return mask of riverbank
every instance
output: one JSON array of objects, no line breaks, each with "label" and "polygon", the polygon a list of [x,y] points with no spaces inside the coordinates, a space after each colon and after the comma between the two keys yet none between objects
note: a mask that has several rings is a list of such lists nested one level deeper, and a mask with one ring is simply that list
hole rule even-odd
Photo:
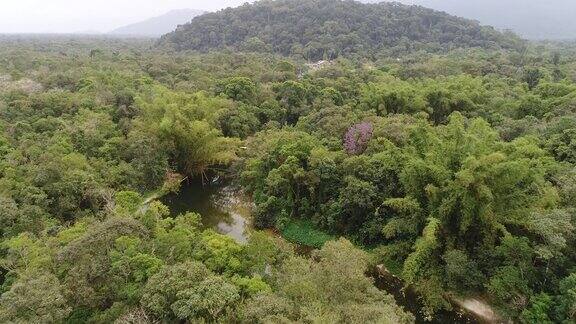
[{"label": "riverbank", "polygon": [[446,293],[445,298],[451,303],[454,310],[450,312],[445,311],[441,311],[433,318],[428,318],[421,313],[422,305],[418,302],[419,298],[418,294],[409,288],[405,288],[403,279],[395,275],[382,264],[376,266],[373,275],[379,288],[383,286],[394,296],[397,302],[415,315],[418,323],[456,323],[479,324],[499,324],[507,323],[486,301],[479,297],[461,297],[454,293]]},{"label": "riverbank", "polygon": [[[253,205],[250,199],[238,188],[226,183],[217,183],[203,184],[199,181],[192,180],[184,183],[178,193],[164,194],[160,191],[151,193],[144,199],[143,208],[155,200],[160,200],[169,207],[173,216],[187,212],[195,212],[201,215],[204,228],[211,228],[224,235],[228,235],[241,244],[246,243],[252,230],[251,217]],[[369,274],[374,278],[376,286],[394,296],[398,304],[414,314],[418,323],[466,323],[470,324],[483,323],[500,323],[497,319],[495,312],[490,313],[491,308],[478,300],[466,299],[454,299],[452,303],[457,311],[440,311],[434,319],[428,319],[421,313],[422,305],[417,294],[409,289],[405,289],[403,280],[389,271],[383,264]],[[312,222],[301,220],[288,220],[282,231],[271,231],[272,235],[277,235],[294,244],[297,254],[309,256],[313,250],[321,248],[326,242],[336,238],[317,229]]]},{"label": "riverbank", "polygon": [[465,298],[452,297],[450,300],[451,302],[469,313],[474,315],[482,323],[509,323],[500,316],[497,313],[489,304],[482,299],[473,297]]}]

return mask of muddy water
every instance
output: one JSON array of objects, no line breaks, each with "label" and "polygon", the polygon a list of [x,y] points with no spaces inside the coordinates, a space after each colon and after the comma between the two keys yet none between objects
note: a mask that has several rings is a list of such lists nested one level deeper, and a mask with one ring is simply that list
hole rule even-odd
[{"label": "muddy water", "polygon": [[417,323],[422,324],[430,323],[435,324],[447,324],[451,323],[474,324],[479,324],[482,322],[470,315],[456,310],[450,311],[443,310],[438,312],[433,319],[429,319],[421,312],[423,305],[420,301],[417,294],[412,289],[404,289],[404,284],[401,279],[389,273],[379,271],[378,269],[375,269],[373,273],[369,274],[375,279],[375,284],[379,289],[387,291],[390,294],[394,296],[396,303],[414,315]]},{"label": "muddy water", "polygon": [[170,208],[172,215],[176,215],[187,212],[194,212],[199,213],[202,217],[202,224],[205,229],[211,228],[222,234],[228,235],[240,243],[245,243],[249,237],[250,227],[251,203],[242,195],[238,189],[226,183],[215,182],[207,184],[202,184],[201,180],[193,180],[183,184],[178,194],[171,194],[161,198],[162,202]]}]

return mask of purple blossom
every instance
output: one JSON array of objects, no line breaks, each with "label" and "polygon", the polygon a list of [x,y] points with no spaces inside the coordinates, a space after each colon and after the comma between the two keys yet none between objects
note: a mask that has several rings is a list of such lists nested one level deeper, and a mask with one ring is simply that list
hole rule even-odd
[{"label": "purple blossom", "polygon": [[356,155],[361,154],[366,150],[368,143],[372,137],[373,133],[373,125],[367,121],[351,126],[345,135],[344,140],[344,146],[347,153],[352,155]]}]

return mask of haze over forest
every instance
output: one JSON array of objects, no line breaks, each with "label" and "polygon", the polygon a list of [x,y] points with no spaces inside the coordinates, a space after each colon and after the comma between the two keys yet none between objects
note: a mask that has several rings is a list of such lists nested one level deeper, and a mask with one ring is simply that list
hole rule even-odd
[{"label": "haze over forest", "polygon": [[[250,1],[240,0],[172,0],[145,4],[132,0],[113,1],[105,0],[89,4],[67,0],[59,0],[47,2],[36,0],[24,0],[22,1],[9,1],[0,5],[0,33],[106,33],[127,25],[136,24],[151,18],[163,15],[173,10],[188,9],[203,11],[216,11],[223,8],[237,6]],[[510,29],[527,39],[576,39],[576,22],[571,18],[576,11],[576,2],[569,0],[471,0],[467,1],[455,0],[397,0],[406,4],[413,4],[444,11],[453,15],[476,20],[485,25],[490,25],[500,29]],[[382,2],[379,0],[363,0],[363,2]],[[174,27],[183,22],[177,20],[173,22]]]},{"label": "haze over forest", "polygon": [[486,25],[490,25],[502,29],[510,29],[522,36],[531,39],[576,39],[576,23],[573,18],[576,11],[576,1],[570,0],[447,0],[400,0],[404,3],[420,5],[433,9],[445,11],[454,15],[477,20]]}]

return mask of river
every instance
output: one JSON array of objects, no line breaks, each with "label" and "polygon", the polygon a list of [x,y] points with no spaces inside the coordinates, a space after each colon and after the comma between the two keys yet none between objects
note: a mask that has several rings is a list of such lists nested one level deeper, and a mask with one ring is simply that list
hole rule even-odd
[{"label": "river", "polygon": [[[167,195],[160,200],[170,208],[172,215],[188,212],[195,212],[202,215],[202,224],[205,229],[211,228],[222,234],[228,235],[240,243],[246,243],[251,229],[250,219],[252,204],[249,199],[233,186],[225,182],[217,182],[204,185],[198,179],[183,183],[180,193]],[[385,290],[394,296],[397,303],[415,315],[417,323],[480,323],[472,317],[453,311],[441,311],[433,321],[427,321],[420,313],[421,305],[415,293],[402,291],[403,285],[400,279],[393,277],[374,274],[375,284],[378,288]],[[301,246],[299,250],[310,250]]]}]

